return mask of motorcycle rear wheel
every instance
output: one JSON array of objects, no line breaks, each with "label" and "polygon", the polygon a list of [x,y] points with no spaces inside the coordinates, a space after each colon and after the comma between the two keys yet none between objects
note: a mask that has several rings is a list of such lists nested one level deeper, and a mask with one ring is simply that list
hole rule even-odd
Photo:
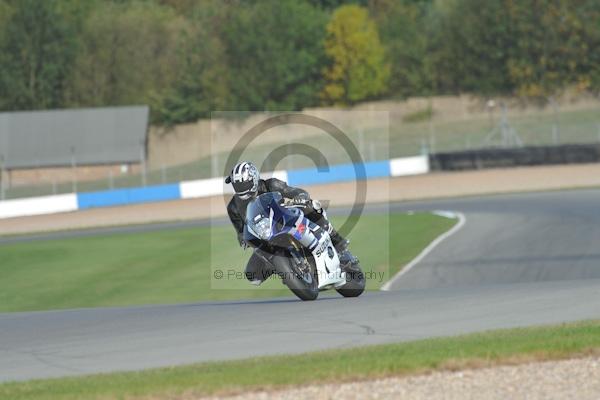
[{"label": "motorcycle rear wheel", "polygon": [[364,292],[366,284],[366,279],[362,270],[359,263],[355,263],[343,268],[346,273],[346,284],[342,287],[335,289],[338,293],[345,297],[358,297]]}]

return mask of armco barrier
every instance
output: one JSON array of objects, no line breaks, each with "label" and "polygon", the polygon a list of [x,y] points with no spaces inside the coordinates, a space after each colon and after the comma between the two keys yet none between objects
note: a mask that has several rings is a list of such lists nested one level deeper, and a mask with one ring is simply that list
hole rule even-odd
[{"label": "armco barrier", "polygon": [[589,145],[579,145],[545,146],[533,147],[486,149],[434,154],[430,155],[430,162],[431,170],[465,170],[509,167],[526,166],[600,162],[600,145],[595,144]]},{"label": "armco barrier", "polygon": [[[5,218],[46,214],[80,210],[99,207],[103,207],[182,199],[187,199],[220,195],[224,193],[231,193],[231,186],[223,186],[223,177],[183,182],[172,184],[84,193],[49,196],[1,201],[0,206],[0,219]],[[286,171],[276,171],[270,174],[263,174],[264,179],[272,176],[285,181],[294,186],[301,186],[349,181],[361,178],[356,176],[354,164],[331,165],[320,172],[318,168]],[[366,179],[370,179],[420,174],[429,172],[429,160],[427,156],[414,157],[365,163]]]}]

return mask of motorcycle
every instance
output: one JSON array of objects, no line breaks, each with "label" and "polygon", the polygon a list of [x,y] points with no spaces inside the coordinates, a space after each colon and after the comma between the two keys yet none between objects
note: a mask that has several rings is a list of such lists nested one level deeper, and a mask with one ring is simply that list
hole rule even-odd
[{"label": "motorcycle", "polygon": [[278,192],[270,192],[258,196],[248,204],[246,212],[246,222],[243,235],[245,241],[261,259],[281,277],[284,284],[298,297],[303,300],[315,300],[321,291],[333,288],[344,297],[357,297],[365,290],[366,279],[356,258],[341,265],[339,255],[332,243],[329,233],[305,217],[303,210],[307,204],[297,204],[286,202]]}]

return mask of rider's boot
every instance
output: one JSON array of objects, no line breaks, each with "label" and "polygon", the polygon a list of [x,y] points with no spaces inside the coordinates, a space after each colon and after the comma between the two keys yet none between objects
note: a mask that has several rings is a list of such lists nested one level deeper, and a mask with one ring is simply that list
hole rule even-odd
[{"label": "rider's boot", "polygon": [[355,264],[359,262],[358,258],[353,255],[348,248],[350,241],[346,239],[338,233],[335,229],[331,228],[330,235],[332,242],[338,253],[341,265],[344,266],[350,264]]},{"label": "rider's boot", "polygon": [[346,250],[347,250],[349,244],[349,240],[346,239],[337,232],[334,228],[329,225],[330,227],[329,233],[333,244],[337,251],[340,253]]}]

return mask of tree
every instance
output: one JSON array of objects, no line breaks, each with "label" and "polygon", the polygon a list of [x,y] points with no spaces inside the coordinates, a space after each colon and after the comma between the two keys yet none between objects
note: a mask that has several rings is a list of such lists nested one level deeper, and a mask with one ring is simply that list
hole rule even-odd
[{"label": "tree", "polygon": [[575,86],[583,90],[596,87],[600,57],[594,49],[600,47],[600,3],[594,0],[532,0],[515,2],[510,0],[455,0],[446,2],[440,20],[440,33],[437,50],[429,52],[434,64],[438,87],[447,92],[465,91],[486,96],[500,94],[545,99],[569,86]]},{"label": "tree", "polygon": [[324,9],[333,10],[341,6],[349,4],[354,4],[362,6],[366,6],[369,0],[308,0],[308,2],[316,6],[320,7]]},{"label": "tree", "polygon": [[510,53],[508,64],[509,77],[515,86],[516,93],[521,96],[546,98],[562,90],[568,85],[574,85],[584,90],[591,88],[594,74],[600,68],[593,58],[596,51],[592,50],[600,47],[600,36],[597,31],[600,27],[600,4],[591,0],[537,0],[535,5],[522,3],[506,4],[515,33],[519,39]]},{"label": "tree", "polygon": [[483,95],[511,93],[514,87],[509,77],[508,68],[509,52],[518,38],[514,35],[508,14],[503,0],[488,0],[484,2],[477,0],[453,0],[438,9],[440,14],[439,21],[440,31],[436,51],[431,55],[435,61],[436,85],[445,92],[459,92],[466,91]]},{"label": "tree", "polygon": [[371,0],[369,6],[370,11],[378,27],[382,42],[386,48],[391,70],[389,85],[390,94],[405,97],[419,95],[427,95],[432,93],[434,80],[431,50],[434,44],[434,31],[437,25],[433,23],[432,13],[433,5],[431,0]]},{"label": "tree", "polygon": [[169,89],[179,69],[177,53],[180,35],[187,25],[184,18],[176,15],[169,7],[164,7],[148,2],[99,2],[90,13],[82,27],[81,46],[75,61],[72,79],[69,89],[69,103],[74,106],[98,106],[152,103]]},{"label": "tree", "polygon": [[4,44],[5,42],[6,27],[14,11],[12,7],[8,4],[6,0],[0,0],[0,27],[2,27],[0,30],[0,44]]},{"label": "tree", "polygon": [[[596,49],[600,48],[600,3],[596,2],[590,2],[587,7],[579,10],[582,15],[588,16],[587,22],[584,26],[584,31],[582,37],[582,41],[585,43],[589,43],[588,49]],[[591,67],[587,77],[589,81],[589,88],[597,93],[600,92],[600,52],[596,51],[586,51],[585,57],[586,63]],[[585,78],[581,81],[586,82]]]},{"label": "tree", "polygon": [[326,84],[322,92],[322,99],[328,103],[352,104],[386,92],[389,75],[389,66],[386,62],[384,48],[380,42],[379,37],[375,24],[370,18],[366,9],[355,5],[345,5],[335,10],[327,27],[327,36],[325,42],[325,51],[331,63],[324,71],[324,76]]},{"label": "tree", "polygon": [[164,96],[157,98],[153,105],[153,114],[155,119],[166,125],[171,125],[176,123],[194,121],[202,117],[209,117],[212,111],[225,109],[228,96],[228,71],[223,44],[218,34],[218,27],[221,23],[226,10],[216,2],[204,4],[202,8],[195,9],[192,15],[188,16],[191,22],[190,27],[184,31],[177,56],[180,65],[176,80]]},{"label": "tree", "polygon": [[306,2],[300,2],[293,0],[267,0],[253,3],[243,3],[234,8],[223,20],[220,34],[224,45],[228,68],[230,97],[227,105],[234,110],[293,110],[316,104],[322,84],[320,70],[324,60],[323,40],[327,21],[326,12]]},{"label": "tree", "polygon": [[59,12],[56,1],[17,0],[4,3],[0,9],[6,21],[3,25],[3,33],[0,37],[0,109],[7,110],[40,109],[64,107],[64,89],[70,76],[71,68],[76,50],[75,36],[63,15]]}]

